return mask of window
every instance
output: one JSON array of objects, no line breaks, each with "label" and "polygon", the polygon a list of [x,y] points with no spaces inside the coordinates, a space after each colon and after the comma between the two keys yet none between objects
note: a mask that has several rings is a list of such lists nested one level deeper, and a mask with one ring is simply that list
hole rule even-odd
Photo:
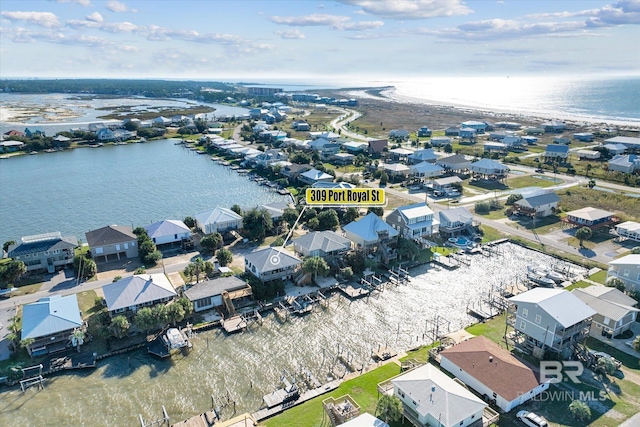
[{"label": "window", "polygon": [[[629,275],[629,270],[627,269],[625,269],[623,275],[624,277],[628,277]],[[47,254],[46,251],[45,254]]]},{"label": "window", "polygon": [[523,307],[522,313],[522,317],[527,318],[528,316],[528,309],[524,308]]},{"label": "window", "polygon": [[178,240],[177,239],[178,235],[176,234],[174,234],[174,239]]},{"label": "window", "polygon": [[495,392],[493,392],[493,398],[497,398],[497,393]]},{"label": "window", "polygon": [[128,249],[128,243],[124,243],[124,248],[125,250]]},{"label": "window", "polygon": [[521,321],[520,324],[520,328],[521,330],[525,330],[526,328],[526,323],[523,321]]},{"label": "window", "polygon": [[97,254],[102,254],[104,252],[102,247],[99,247],[95,248],[96,255]]},{"label": "window", "polygon": [[541,322],[541,315],[537,314],[535,318],[535,323],[540,324]]},{"label": "window", "polygon": [[121,247],[119,244],[116,244],[115,249],[119,251]]}]

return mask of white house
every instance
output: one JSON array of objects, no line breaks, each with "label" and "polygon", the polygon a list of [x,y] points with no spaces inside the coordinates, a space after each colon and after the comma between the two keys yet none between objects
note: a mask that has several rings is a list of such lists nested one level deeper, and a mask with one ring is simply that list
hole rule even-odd
[{"label": "white house", "polygon": [[449,234],[452,235],[457,234],[469,229],[473,224],[473,215],[464,207],[458,207],[451,209],[443,210],[439,212],[439,223],[440,221],[439,229],[441,233]]},{"label": "white house", "polygon": [[191,230],[185,225],[183,221],[177,220],[162,220],[143,227],[148,235],[156,245],[178,242],[189,239],[191,236]]},{"label": "white house", "polygon": [[615,155],[612,159],[608,161],[608,166],[610,171],[616,171],[624,173],[633,173],[637,170],[640,170],[640,156],[634,154],[630,154],[626,155],[622,154],[620,155]]},{"label": "white house", "polygon": [[112,316],[120,314],[132,315],[142,308],[169,301],[176,297],[177,293],[165,275],[161,274],[147,274],[130,276],[108,284],[102,287],[108,311]]},{"label": "white house", "polygon": [[640,254],[631,254],[612,261],[608,263],[609,267],[606,280],[608,280],[615,277],[621,279],[625,284],[627,291],[636,292],[640,291]]},{"label": "white house", "polygon": [[305,172],[300,174],[297,179],[306,184],[312,185],[318,182],[329,182],[333,181],[334,177],[324,172],[318,170],[314,168]]},{"label": "white house", "polygon": [[201,213],[194,216],[197,226],[205,234],[211,234],[216,232],[223,233],[233,230],[237,230],[241,229],[243,224],[241,216],[232,210],[225,208],[216,207],[213,210]]},{"label": "white house", "polygon": [[456,377],[488,401],[494,401],[496,406],[504,412],[508,412],[538,395],[549,387],[549,381],[541,384],[538,380],[535,372],[516,358],[512,354],[484,336],[479,336],[448,348],[440,352],[440,363],[441,367]]},{"label": "white house", "polygon": [[259,249],[244,256],[244,262],[245,272],[249,272],[263,282],[280,279],[291,279],[301,263],[301,260],[286,250],[281,248],[273,247],[263,249]]},{"label": "white house", "polygon": [[593,317],[590,332],[591,336],[600,339],[604,336],[611,338],[620,334],[630,329],[635,320],[640,309],[636,308],[637,301],[614,287],[610,287],[597,285],[593,285],[585,288],[576,288],[571,292],[578,298],[597,312]]},{"label": "white house", "polygon": [[541,217],[552,215],[557,207],[560,200],[559,196],[552,192],[523,198],[515,202],[514,207],[519,214]]},{"label": "white house", "polygon": [[425,202],[421,202],[396,208],[386,217],[386,222],[399,232],[402,237],[406,239],[414,240],[431,237],[434,234],[438,233],[438,227],[439,223],[438,219],[434,216],[434,212],[427,206]]},{"label": "white house", "polygon": [[392,379],[393,389],[393,394],[403,402],[404,416],[414,425],[423,427],[430,426],[452,427],[465,426],[481,427],[484,408],[489,406],[464,387],[456,382],[433,365],[427,364],[406,372]]},{"label": "white house", "polygon": [[570,357],[573,353],[573,346],[577,343],[581,343],[589,333],[592,317],[597,313],[570,292],[560,289],[541,288],[537,287],[508,299],[510,305],[507,316],[507,324],[513,327],[516,332],[515,340],[520,348],[531,352],[534,357],[542,358],[547,350],[564,357]]},{"label": "white house", "polygon": [[616,225],[616,231],[620,237],[640,242],[640,223],[631,221],[628,221],[623,223]]}]

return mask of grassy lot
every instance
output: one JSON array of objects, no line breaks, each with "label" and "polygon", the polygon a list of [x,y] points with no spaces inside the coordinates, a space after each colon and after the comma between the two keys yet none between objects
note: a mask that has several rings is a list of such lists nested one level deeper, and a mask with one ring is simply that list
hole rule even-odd
[{"label": "grassy lot", "polygon": [[506,345],[504,341],[506,313],[482,323],[477,323],[466,328],[465,330],[470,333],[477,336],[482,335],[497,343],[506,349]]},{"label": "grassy lot", "polygon": [[579,281],[575,283],[564,288],[565,290],[570,291],[577,288],[585,288],[593,285],[594,284],[584,281]]},{"label": "grassy lot", "polygon": [[507,181],[508,186],[511,188],[521,188],[534,186],[537,187],[550,187],[555,185],[559,185],[564,183],[564,181],[558,178],[555,181],[555,182],[549,179],[543,179],[537,178],[533,176],[521,176],[514,178],[509,178]]},{"label": "grassy lot", "polygon": [[604,284],[606,279],[607,274],[607,270],[602,270],[590,276],[589,279],[598,283]]},{"label": "grassy lot", "polygon": [[612,211],[613,210],[625,220],[640,220],[640,205],[637,198],[628,196],[618,193],[613,193],[580,187],[574,187],[561,191],[558,194],[561,200],[560,205],[563,211],[570,211],[582,208],[586,206]]},{"label": "grassy lot", "polygon": [[102,308],[100,305],[96,305],[96,301],[97,295],[93,289],[88,291],[84,291],[80,293],[76,294],[78,299],[78,305],[83,318],[86,319],[98,311]]},{"label": "grassy lot", "polygon": [[480,213],[475,213],[485,218],[493,220],[494,220],[506,218],[505,210],[503,209],[498,209],[496,210],[490,211],[490,212],[486,214]]},{"label": "grassy lot", "polygon": [[501,232],[494,228],[484,224],[480,226],[480,228],[483,233],[482,239],[482,243],[485,243],[501,239],[505,237]]}]

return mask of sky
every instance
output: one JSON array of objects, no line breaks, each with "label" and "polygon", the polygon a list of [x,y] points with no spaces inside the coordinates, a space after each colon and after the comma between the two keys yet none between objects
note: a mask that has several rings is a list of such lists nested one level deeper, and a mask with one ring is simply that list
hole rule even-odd
[{"label": "sky", "polygon": [[555,76],[640,75],[640,0],[498,0],[298,0],[276,1],[244,0],[123,0],[1,0],[0,5],[0,78],[158,78],[220,80],[309,78],[314,79],[390,79],[408,76]]}]

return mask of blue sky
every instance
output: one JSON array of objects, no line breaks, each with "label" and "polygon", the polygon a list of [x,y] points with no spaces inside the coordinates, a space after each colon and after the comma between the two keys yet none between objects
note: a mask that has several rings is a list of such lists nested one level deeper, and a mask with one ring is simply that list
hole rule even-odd
[{"label": "blue sky", "polygon": [[110,1],[94,0],[3,0],[0,4],[0,77],[59,77],[157,78],[226,80],[283,78],[390,79],[407,76],[503,75],[638,75],[640,68],[640,0],[578,1],[534,0],[363,0],[322,1],[304,0],[273,1],[173,0]]}]

